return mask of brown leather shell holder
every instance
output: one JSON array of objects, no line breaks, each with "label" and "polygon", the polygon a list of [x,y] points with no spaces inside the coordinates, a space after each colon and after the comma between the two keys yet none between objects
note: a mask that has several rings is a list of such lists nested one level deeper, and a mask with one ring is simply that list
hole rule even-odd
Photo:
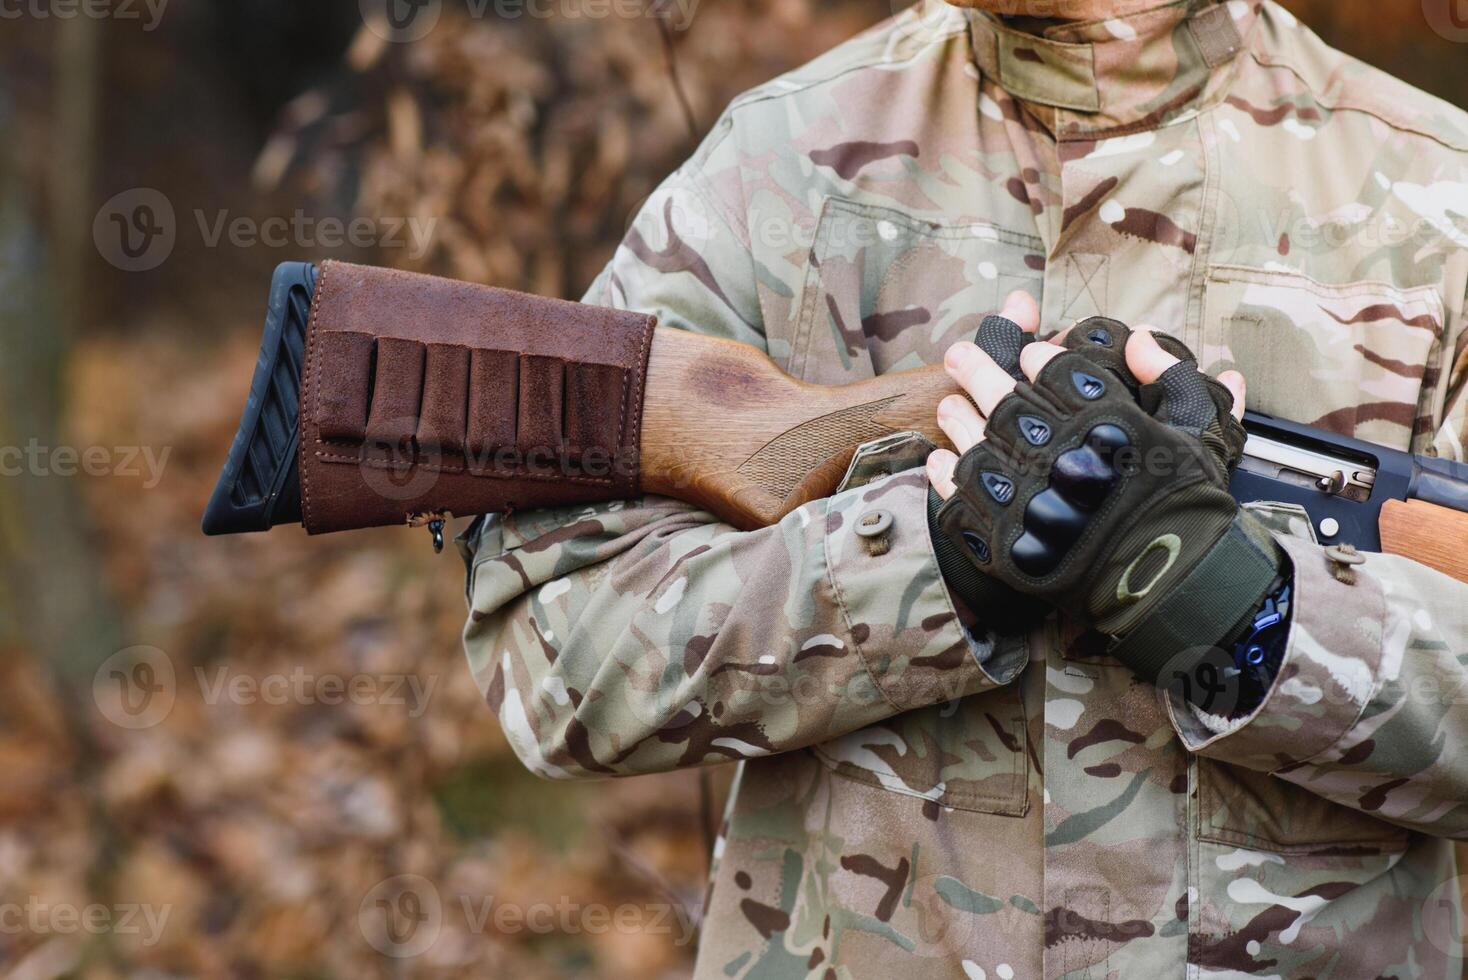
[{"label": "brown leather shell holder", "polygon": [[643,385],[655,320],[646,316],[399,271],[327,261],[313,297],[301,391],[300,470],[303,523],[311,534],[408,522],[426,515],[462,515],[627,498],[637,495]]}]

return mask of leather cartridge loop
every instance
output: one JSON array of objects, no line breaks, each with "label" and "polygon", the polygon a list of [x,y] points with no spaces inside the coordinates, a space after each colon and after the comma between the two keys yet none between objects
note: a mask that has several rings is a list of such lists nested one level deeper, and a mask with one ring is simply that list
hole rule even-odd
[{"label": "leather cartridge loop", "polygon": [[300,474],[303,523],[311,534],[406,522],[419,515],[461,515],[628,498],[638,494],[642,396],[655,319],[649,316],[550,299],[400,271],[327,261],[315,291],[307,333],[300,410]]}]

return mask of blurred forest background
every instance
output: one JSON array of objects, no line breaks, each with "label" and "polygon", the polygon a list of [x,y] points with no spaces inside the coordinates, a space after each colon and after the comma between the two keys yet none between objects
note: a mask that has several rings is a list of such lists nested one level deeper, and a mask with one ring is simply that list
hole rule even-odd
[{"label": "blurred forest background", "polygon": [[[39,928],[0,921],[0,974],[11,978],[684,977],[693,959],[684,931],[702,901],[709,809],[716,817],[729,773],[717,774],[708,806],[690,773],[593,785],[543,784],[519,768],[461,661],[462,567],[451,551],[435,558],[423,533],[386,530],[310,541],[298,530],[207,541],[196,530],[250,379],[270,271],[279,260],[339,257],[408,267],[575,299],[609,256],[637,207],[735,93],[793,67],[905,5],[903,0],[741,0],[699,5],[649,0],[649,17],[572,17],[578,3],[545,4],[555,17],[469,16],[462,0],[446,2],[438,28],[407,44],[363,25],[367,0],[171,0],[155,22],[140,1],[136,19],[46,16],[66,4],[12,4],[0,29],[0,446],[103,447],[107,473],[67,477],[61,455],[43,456],[49,475],[0,478],[0,904],[23,906]],[[1468,48],[1433,32],[1420,4],[1292,0],[1287,5],[1335,44],[1447,98],[1468,103]],[[175,213],[176,240],[165,262],[141,272],[93,238],[105,201],[140,187],[158,190]],[[497,904],[565,906],[676,910],[661,928],[599,928],[558,916],[553,927],[496,929],[482,920],[490,896]],[[435,943],[420,956],[385,957],[371,922],[379,898],[413,913],[422,880],[440,902]],[[148,665],[134,680],[173,684],[166,706],[130,715],[109,687],[120,662]],[[380,224],[358,244],[336,245],[319,221],[360,216],[419,220],[422,242]],[[250,242],[217,228],[301,215],[287,243]],[[323,677],[360,680],[368,695],[333,705]],[[64,915],[98,905],[98,929]],[[167,919],[121,921],[132,904]],[[268,680],[304,694],[271,697]],[[669,78],[672,53],[684,96]]]}]

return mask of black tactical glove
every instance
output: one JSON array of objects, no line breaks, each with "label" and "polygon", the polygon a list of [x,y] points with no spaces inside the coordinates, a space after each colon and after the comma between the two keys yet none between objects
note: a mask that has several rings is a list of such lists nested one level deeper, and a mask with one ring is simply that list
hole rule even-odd
[{"label": "black tactical glove", "polygon": [[[1105,317],[1091,317],[1072,328],[1065,337],[1063,347],[1085,354],[1093,363],[1119,378],[1146,412],[1155,415],[1163,389],[1159,384],[1143,385],[1132,373],[1126,361],[1125,350],[1133,332],[1125,323]],[[1242,425],[1232,418],[1233,395],[1220,381],[1199,372],[1200,377],[1221,421],[1217,436],[1223,441],[1213,444],[1214,432],[1205,427],[1201,435],[1205,444],[1229,474],[1242,458],[1247,435]],[[1167,334],[1152,331],[1152,337],[1162,349],[1197,371],[1196,356],[1183,342]],[[1018,328],[1011,320],[1010,328]]]},{"label": "black tactical glove", "polygon": [[[1014,635],[1024,632],[1044,619],[1054,607],[1041,598],[1021,592],[995,578],[973,561],[964,547],[942,531],[937,517],[944,500],[930,487],[928,501],[928,524],[937,562],[950,592],[961,599],[978,617],[982,625],[1001,635]],[[1017,323],[1003,316],[991,315],[983,320],[973,342],[1018,380],[1024,380],[1018,364],[1020,351],[1035,338],[1024,332]]]},{"label": "black tactical glove", "polygon": [[[1066,339],[1069,349],[1044,367],[1033,384],[1024,380],[990,413],[984,440],[962,456],[955,472],[957,491],[935,515],[942,533],[994,579],[1046,601],[1121,641],[1112,652],[1151,681],[1183,651],[1206,648],[1240,630],[1278,579],[1282,557],[1266,531],[1239,508],[1227,491],[1228,473],[1243,447],[1243,429],[1230,413],[1232,398],[1225,387],[1200,375],[1190,355],[1162,375],[1154,385],[1140,385],[1124,365],[1125,327],[1110,320],[1080,324]],[[1026,338],[1011,321],[990,317],[980,330],[981,346],[1013,375]]]}]

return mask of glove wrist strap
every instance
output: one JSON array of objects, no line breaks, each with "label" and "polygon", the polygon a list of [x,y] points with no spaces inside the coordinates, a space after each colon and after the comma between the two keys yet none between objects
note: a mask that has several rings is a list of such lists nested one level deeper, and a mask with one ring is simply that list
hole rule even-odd
[{"label": "glove wrist strap", "polygon": [[[1243,521],[1249,520],[1241,514],[1191,571],[1141,623],[1111,647],[1111,655],[1154,684],[1164,672],[1187,671],[1213,647],[1238,633],[1276,583],[1283,559],[1278,547],[1264,533],[1250,535]],[[1186,656],[1187,663],[1176,660]]]}]

